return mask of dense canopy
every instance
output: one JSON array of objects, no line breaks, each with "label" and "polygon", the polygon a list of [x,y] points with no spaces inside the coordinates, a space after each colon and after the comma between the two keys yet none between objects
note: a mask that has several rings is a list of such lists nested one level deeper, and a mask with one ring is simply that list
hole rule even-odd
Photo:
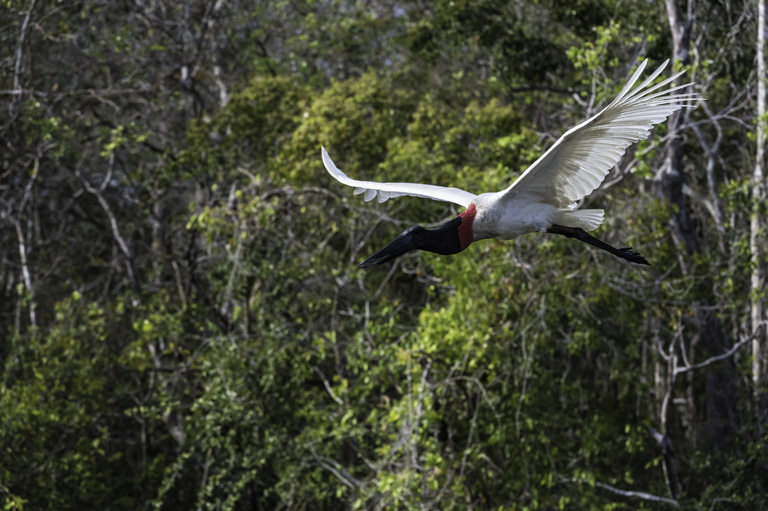
[{"label": "dense canopy", "polygon": [[[188,0],[4,1],[0,32],[0,500],[4,510],[75,509],[249,510],[430,509],[546,510],[563,509],[767,509],[768,487],[765,280],[766,215],[762,149],[765,119],[759,0],[427,0],[414,2],[327,0]],[[568,129],[606,106],[645,57],[651,70],[669,58],[707,101],[655,128],[648,140],[632,147],[583,206],[608,213],[595,235],[616,246],[633,246],[652,263],[643,268],[560,236],[530,234],[511,242],[483,241],[452,257],[416,252],[373,270],[355,266],[411,224],[432,226],[462,211],[455,205],[409,197],[367,203],[327,175],[319,154],[324,145],[344,171],[359,180],[420,182],[480,192],[502,190]]]}]

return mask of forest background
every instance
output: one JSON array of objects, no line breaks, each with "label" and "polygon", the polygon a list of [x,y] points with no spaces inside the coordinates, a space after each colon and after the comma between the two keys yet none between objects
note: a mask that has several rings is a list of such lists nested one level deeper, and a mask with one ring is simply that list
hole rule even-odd
[{"label": "forest background", "polygon": [[[639,509],[768,509],[765,352],[764,41],[764,0],[481,0],[477,1],[217,0],[1,0],[0,39],[0,500],[5,510],[268,509]],[[536,234],[510,242],[485,241],[452,258],[417,252],[366,272],[354,266],[412,224],[431,226],[458,213],[454,206],[410,197],[369,205],[333,180],[322,167],[319,148],[325,144],[337,164],[355,178],[457,185],[475,193],[502,189],[566,130],[606,106],[645,57],[653,68],[670,57],[707,101],[676,116],[631,150],[584,205],[609,213],[596,235],[617,246],[631,246],[649,258],[651,268],[635,266],[574,241]]]}]

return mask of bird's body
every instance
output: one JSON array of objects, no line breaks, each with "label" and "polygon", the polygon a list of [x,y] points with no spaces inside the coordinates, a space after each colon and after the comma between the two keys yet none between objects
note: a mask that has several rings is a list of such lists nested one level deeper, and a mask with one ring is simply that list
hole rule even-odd
[{"label": "bird's body", "polygon": [[582,210],[560,209],[553,205],[538,200],[525,194],[515,194],[511,196],[505,196],[503,192],[479,194],[472,202],[476,208],[475,221],[473,226],[474,236],[473,242],[489,238],[496,238],[502,240],[510,240],[527,233],[538,232],[545,232],[554,224],[559,224],[591,230],[597,227],[603,220],[603,210]]},{"label": "bird's body", "polygon": [[353,180],[337,168],[323,147],[322,156],[326,168],[333,177],[344,184],[355,187],[355,194],[363,194],[366,201],[376,198],[382,203],[392,197],[408,195],[452,202],[468,208],[458,216],[434,230],[427,230],[417,226],[408,229],[388,246],[359,265],[364,267],[382,264],[412,250],[419,249],[444,254],[461,252],[472,242],[490,238],[509,240],[530,232],[547,232],[577,239],[639,264],[648,264],[645,258],[627,248],[616,249],[586,233],[602,224],[604,216],[603,209],[576,209],[577,202],[598,187],[612,167],[616,165],[630,144],[648,137],[652,125],[663,121],[675,111],[701,98],[695,93],[671,94],[691,84],[664,88],[683,73],[679,73],[655,85],[650,85],[662,72],[668,62],[663,64],[638,86],[632,89],[646,65],[644,61],[614,101],[599,113],[568,131],[505,190],[477,195],[460,189],[413,183],[383,183]]}]

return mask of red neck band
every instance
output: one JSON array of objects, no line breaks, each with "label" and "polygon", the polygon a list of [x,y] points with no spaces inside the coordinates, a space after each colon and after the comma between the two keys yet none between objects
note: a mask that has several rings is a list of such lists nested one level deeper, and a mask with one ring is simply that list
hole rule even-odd
[{"label": "red neck band", "polygon": [[474,240],[472,227],[476,213],[476,208],[474,204],[470,204],[466,210],[459,215],[462,219],[462,221],[458,229],[459,238],[462,250],[466,249]]}]

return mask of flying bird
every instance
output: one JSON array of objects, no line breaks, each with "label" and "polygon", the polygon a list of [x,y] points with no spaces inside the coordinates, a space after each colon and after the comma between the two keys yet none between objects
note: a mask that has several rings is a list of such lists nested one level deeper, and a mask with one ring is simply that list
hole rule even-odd
[{"label": "flying bird", "polygon": [[598,114],[569,130],[507,188],[501,191],[477,195],[461,189],[424,184],[359,181],[349,177],[336,167],[325,148],[321,150],[324,166],[333,177],[345,185],[355,187],[355,194],[363,194],[366,202],[376,198],[381,203],[393,197],[409,195],[454,203],[466,208],[462,213],[434,229],[426,229],[420,226],[410,227],[387,246],[359,264],[363,268],[384,264],[413,250],[423,250],[444,255],[456,254],[464,250],[473,242],[489,238],[509,240],[526,233],[537,232],[557,234],[587,243],[633,263],[648,265],[648,260],[630,248],[616,248],[588,234],[604,221],[603,209],[576,209],[577,203],[600,185],[612,167],[616,165],[631,144],[647,138],[653,125],[660,123],[680,108],[693,106],[700,97],[697,93],[674,93],[692,84],[668,86],[685,72],[679,72],[655,85],[651,85],[669,63],[668,59],[638,86],[634,87],[648,63],[645,59],[616,98]]}]

